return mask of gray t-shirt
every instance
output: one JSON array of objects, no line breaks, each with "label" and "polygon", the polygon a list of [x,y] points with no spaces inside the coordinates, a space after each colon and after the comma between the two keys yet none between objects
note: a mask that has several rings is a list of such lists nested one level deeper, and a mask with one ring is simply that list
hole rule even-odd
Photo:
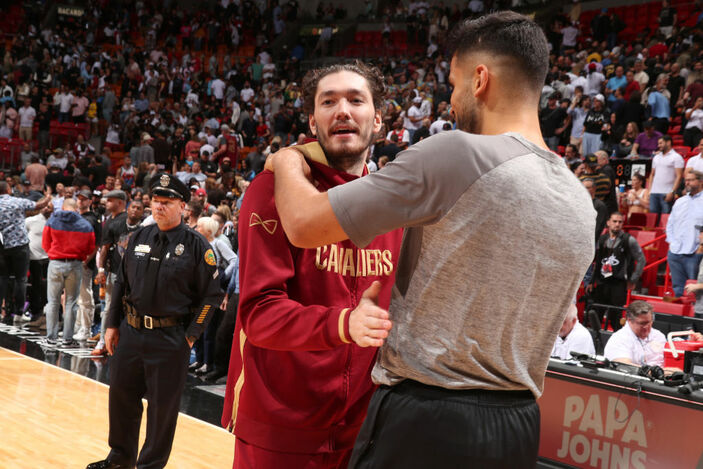
[{"label": "gray t-shirt", "polygon": [[380,171],[327,191],[334,213],[351,241],[365,247],[374,237],[398,227],[406,227],[390,310],[394,325],[379,355],[371,377],[378,384],[394,385],[406,378],[450,389],[529,390],[540,396],[550,352],[565,314],[594,255],[595,212],[589,195],[559,157],[514,134],[483,136],[457,131],[440,133],[411,147]]}]

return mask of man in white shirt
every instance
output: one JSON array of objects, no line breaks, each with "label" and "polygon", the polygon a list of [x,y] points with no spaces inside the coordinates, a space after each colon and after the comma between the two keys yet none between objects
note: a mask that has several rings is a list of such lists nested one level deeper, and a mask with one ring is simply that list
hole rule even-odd
[{"label": "man in white shirt", "polygon": [[422,99],[419,95],[413,99],[413,104],[407,111],[407,118],[404,123],[404,127],[408,132],[410,141],[412,141],[412,138],[415,131],[420,128],[422,120],[424,117],[421,110]]},{"label": "man in white shirt", "polygon": [[223,100],[226,87],[226,85],[224,81],[218,77],[215,78],[211,84],[212,93],[216,100],[221,101]]},{"label": "man in white shirt", "polygon": [[592,337],[589,331],[578,321],[577,310],[576,305],[570,305],[558,335],[551,353],[551,357],[557,357],[563,360],[571,359],[570,352],[574,351],[582,354],[595,355],[595,349]]},{"label": "man in white shirt", "polygon": [[29,97],[24,100],[24,105],[20,108],[18,112],[20,120],[19,137],[21,140],[28,141],[32,141],[32,133],[34,122],[36,115],[36,110],[31,106]]},{"label": "man in white shirt", "polygon": [[240,93],[241,100],[246,103],[249,103],[255,95],[255,91],[251,88],[249,81],[246,81]]},{"label": "man in white shirt", "polygon": [[32,289],[31,293],[26,296],[30,299],[30,310],[25,313],[22,317],[24,321],[33,321],[42,317],[43,309],[47,302],[47,294],[46,279],[49,259],[48,256],[42,247],[42,238],[43,230],[47,220],[53,211],[53,204],[49,204],[41,210],[41,212],[31,217],[25,218],[25,225],[29,239],[29,270]]},{"label": "man in white shirt", "polygon": [[663,352],[666,342],[664,334],[658,330],[652,328],[653,320],[653,307],[645,301],[637,300],[630,303],[626,310],[627,325],[612,335],[605,346],[604,354],[607,359],[637,366],[647,365],[652,366],[662,366],[664,359]]},{"label": "man in white shirt", "polygon": [[681,181],[684,165],[684,161],[681,155],[680,155],[672,149],[672,138],[668,135],[664,135],[659,139],[658,146],[659,152],[654,157],[652,163],[652,168],[648,183],[650,190],[650,205],[649,210],[653,213],[670,213],[674,197],[674,193]]},{"label": "man in white shirt", "polygon": [[60,123],[67,122],[69,119],[73,101],[74,97],[67,89],[64,85],[58,98],[59,102],[59,114],[58,119]]},{"label": "man in white shirt", "polygon": [[430,127],[430,135],[434,135],[443,131],[445,126],[445,124],[449,124],[451,130],[452,123],[449,119],[449,112],[443,112],[438,120],[432,123]]},{"label": "man in white shirt", "polygon": [[694,170],[703,172],[703,157],[700,155],[703,150],[703,139],[701,139],[697,146],[699,153],[693,156],[686,161],[686,166],[684,174]]}]

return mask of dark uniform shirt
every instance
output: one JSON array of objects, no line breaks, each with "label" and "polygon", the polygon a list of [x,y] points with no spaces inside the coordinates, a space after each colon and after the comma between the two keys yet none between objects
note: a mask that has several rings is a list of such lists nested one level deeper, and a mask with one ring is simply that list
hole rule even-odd
[{"label": "dark uniform shirt", "polygon": [[[192,319],[187,326],[186,336],[198,338],[204,330],[215,309],[221,304],[223,293],[219,286],[215,256],[207,240],[200,234],[182,223],[174,229],[164,232],[169,240],[163,256],[156,285],[145,285],[147,265],[153,256],[152,247],[156,245],[158,236],[161,232],[156,224],[149,225],[135,231],[130,238],[119,271],[113,292],[114,298],[125,298],[136,310],[140,316],[149,315],[154,317],[175,316],[184,316],[185,324],[192,313]],[[112,301],[108,312],[107,327],[118,328],[125,313],[122,301]],[[155,303],[159,305],[158,310],[147,311],[144,305],[148,290],[154,290]]]}]

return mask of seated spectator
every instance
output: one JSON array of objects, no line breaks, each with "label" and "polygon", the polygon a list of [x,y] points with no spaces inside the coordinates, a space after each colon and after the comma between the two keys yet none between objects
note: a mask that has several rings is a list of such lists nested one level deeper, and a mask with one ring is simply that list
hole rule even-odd
[{"label": "seated spectator", "polygon": [[572,144],[568,144],[565,148],[564,161],[570,168],[573,164],[583,162],[579,154],[578,147]]},{"label": "seated spectator", "polygon": [[639,129],[636,122],[628,122],[626,126],[625,130],[617,146],[616,151],[616,157],[620,158],[624,158],[631,154],[633,146],[639,133]]},{"label": "seated spectator", "polygon": [[693,147],[697,145],[703,136],[703,97],[697,97],[693,106],[685,111],[685,116],[687,120],[683,134],[684,140],[684,145],[691,147]]},{"label": "seated spectator", "polygon": [[630,155],[634,157],[640,156],[638,157],[650,158],[659,147],[659,140],[662,136],[662,133],[654,129],[653,121],[649,120],[644,123],[644,131],[637,136],[631,150]]},{"label": "seated spectator", "polygon": [[685,173],[689,172],[693,170],[703,172],[703,158],[701,152],[703,149],[703,138],[701,138],[697,145],[698,154],[691,157],[686,161]]},{"label": "seated spectator", "polygon": [[591,355],[595,355],[595,349],[592,336],[588,330],[578,321],[577,310],[576,305],[570,305],[551,352],[551,356],[565,360],[571,359],[570,352],[576,352]]},{"label": "seated spectator", "polygon": [[628,207],[628,215],[634,213],[647,213],[649,210],[649,189],[645,187],[645,178],[641,173],[637,172],[632,175],[632,188],[626,193],[625,200]]},{"label": "seated spectator", "polygon": [[639,366],[647,365],[652,366],[661,366],[664,360],[663,351],[666,344],[666,339],[663,333],[656,329],[652,329],[653,319],[653,308],[651,304],[641,300],[635,300],[629,304],[626,310],[626,326],[613,334],[608,341],[604,350],[605,357],[609,360]]}]

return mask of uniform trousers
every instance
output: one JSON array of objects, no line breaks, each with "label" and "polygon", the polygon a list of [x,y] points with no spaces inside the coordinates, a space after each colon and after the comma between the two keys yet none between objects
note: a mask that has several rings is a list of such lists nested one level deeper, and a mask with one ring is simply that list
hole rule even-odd
[{"label": "uniform trousers", "polygon": [[539,444],[540,422],[539,408],[532,393],[524,391],[451,390],[427,385],[410,380],[406,380],[395,386],[381,386],[373,395],[363,424],[356,441],[349,468],[388,468],[419,469],[433,467],[447,469],[481,468],[492,469],[512,469],[535,468]]},{"label": "uniform trousers", "polygon": [[[163,468],[166,464],[171,451],[182,394],[186,379],[190,348],[186,340],[184,326],[178,326],[150,329],[135,329],[123,321],[119,329],[121,335],[110,365],[109,414],[110,429],[108,441],[111,448],[108,460],[132,467],[136,464],[139,469]],[[147,414],[146,439],[137,460],[139,431],[143,411],[142,398],[148,401]]]}]

